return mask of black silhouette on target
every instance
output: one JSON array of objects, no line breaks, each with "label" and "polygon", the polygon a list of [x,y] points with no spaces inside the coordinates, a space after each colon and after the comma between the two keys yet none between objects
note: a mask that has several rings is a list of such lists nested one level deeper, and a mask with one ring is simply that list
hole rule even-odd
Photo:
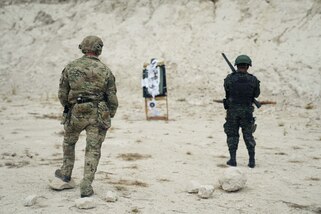
[{"label": "black silhouette on target", "polygon": [[155,103],[153,102],[152,102],[148,105],[152,108],[156,107],[155,106]]}]

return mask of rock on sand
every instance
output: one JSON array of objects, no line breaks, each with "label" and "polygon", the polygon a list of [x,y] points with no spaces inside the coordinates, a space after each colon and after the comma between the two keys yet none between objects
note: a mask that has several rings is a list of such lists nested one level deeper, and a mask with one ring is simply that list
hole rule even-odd
[{"label": "rock on sand", "polygon": [[24,201],[24,206],[32,206],[36,203],[38,196],[36,195],[30,195],[26,197]]},{"label": "rock on sand", "polygon": [[75,187],[75,183],[73,179],[72,178],[69,182],[65,182],[58,178],[54,177],[54,178],[49,180],[49,185],[51,189],[56,190],[70,189]]},{"label": "rock on sand", "polygon": [[238,191],[244,187],[247,181],[247,179],[245,175],[239,168],[235,167],[230,167],[226,169],[223,175],[219,180],[219,182],[223,190],[230,192]]},{"label": "rock on sand", "polygon": [[105,200],[105,201],[110,202],[115,202],[119,199],[118,198],[117,194],[111,191],[109,191],[106,193]]},{"label": "rock on sand", "polygon": [[75,200],[76,207],[80,209],[88,209],[95,208],[96,206],[94,199],[90,197],[85,197],[87,198],[80,198]]},{"label": "rock on sand", "polygon": [[214,190],[214,186],[210,185],[203,185],[199,188],[198,195],[199,197],[205,199],[210,198],[213,194]]},{"label": "rock on sand", "polygon": [[187,192],[190,193],[198,193],[199,191],[199,187],[200,189],[201,185],[199,182],[192,180],[191,180],[188,185],[187,188]]}]

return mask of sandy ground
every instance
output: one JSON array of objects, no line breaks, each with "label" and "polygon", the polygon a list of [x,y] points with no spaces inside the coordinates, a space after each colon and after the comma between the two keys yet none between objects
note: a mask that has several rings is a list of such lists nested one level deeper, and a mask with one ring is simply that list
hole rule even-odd
[{"label": "sandy ground", "polygon": [[[178,1],[162,0],[59,1],[55,0],[2,0],[0,7],[0,213],[167,213],[321,213],[321,51],[320,37],[321,0],[296,1],[292,0],[239,1],[229,0],[182,0]],[[79,210],[73,201],[79,198],[79,188],[58,192],[49,189],[48,180],[61,164],[63,129],[59,120],[62,110],[56,95],[60,74],[66,63],[82,56],[77,47],[84,37],[92,34],[100,36],[105,44],[100,59],[108,65],[116,76],[120,106],[102,148],[102,156],[94,184],[97,207],[91,210]],[[237,153],[238,167],[245,172],[248,179],[245,189],[235,193],[227,193],[217,187],[212,198],[205,200],[186,192],[186,186],[193,180],[218,187],[218,180],[226,168],[228,153],[223,127],[225,112],[221,104],[214,103],[212,99],[220,99],[224,96],[223,80],[230,71],[220,55],[223,51],[232,62],[238,54],[249,54],[253,61],[253,66],[250,71],[261,80],[261,100],[277,101],[277,106],[264,106],[255,112],[258,126],[255,136],[257,143],[257,166],[254,170],[247,167],[247,152],[242,139]],[[165,60],[169,98],[169,121],[145,121],[144,104],[140,87],[142,64],[154,57]],[[73,176],[78,185],[82,177],[84,157],[85,137],[83,132],[77,146],[76,161]],[[118,193],[120,199],[115,203],[107,203],[103,199],[108,189]],[[24,198],[34,194],[41,196],[33,207],[24,207]]]},{"label": "sandy ground", "polygon": [[[321,143],[319,110],[293,107],[294,111],[282,110],[280,106],[264,106],[257,112],[258,128],[255,134],[257,142],[257,167],[253,169],[247,168],[247,155],[244,142],[241,140],[238,152],[238,167],[245,172],[248,179],[245,189],[235,193],[227,193],[218,188],[218,179],[224,171],[228,153],[222,126],[224,122],[224,111],[220,105],[193,105],[183,101],[170,101],[170,118],[169,122],[159,121],[145,121],[142,99],[127,103],[121,99],[121,106],[102,148],[102,156],[94,184],[97,207],[91,210],[82,211],[75,207],[75,199],[79,198],[79,188],[57,192],[48,188],[48,179],[53,176],[54,170],[61,165],[62,151],[61,147],[63,130],[58,119],[61,108],[57,100],[52,98],[38,98],[17,102],[20,97],[16,95],[16,99],[1,104],[0,113],[1,118],[0,129],[1,148],[0,169],[1,174],[0,181],[0,213],[153,213],[321,213],[321,169],[320,165],[321,153],[319,148]],[[186,187],[192,179],[204,184],[210,184],[216,187],[213,197],[209,199],[200,199],[195,195],[186,193]],[[83,133],[77,145],[76,161],[73,176],[78,185],[82,177],[85,140],[85,134]],[[105,193],[109,190],[116,191],[120,199],[115,203],[108,203],[103,200]],[[33,207],[23,207],[24,198],[33,194],[41,196]],[[132,105],[131,109],[126,110],[126,105]],[[132,157],[129,153],[138,153]]]}]

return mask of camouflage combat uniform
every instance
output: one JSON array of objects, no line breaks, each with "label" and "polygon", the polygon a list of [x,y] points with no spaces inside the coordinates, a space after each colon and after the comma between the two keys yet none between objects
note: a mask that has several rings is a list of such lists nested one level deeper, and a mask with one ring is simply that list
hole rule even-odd
[{"label": "camouflage combat uniform", "polygon": [[228,107],[226,117],[226,122],[224,125],[224,130],[227,136],[227,142],[230,154],[232,159],[234,159],[236,166],[236,159],[235,161],[236,151],[238,149],[239,137],[239,128],[241,127],[245,143],[250,157],[250,161],[254,161],[255,147],[256,143],[252,134],[254,130],[254,122],[253,114],[254,108],[252,105],[253,99],[259,96],[260,92],[260,81],[253,75],[248,73],[238,72],[234,72],[236,73],[229,74],[224,81],[224,86],[226,94],[226,98]]},{"label": "camouflage combat uniform", "polygon": [[63,164],[60,171],[62,175],[70,179],[75,161],[75,145],[79,138],[80,133],[85,129],[87,134],[85,155],[84,176],[80,186],[81,195],[89,195],[93,193],[92,184],[101,154],[101,147],[108,129],[111,125],[111,120],[114,116],[118,105],[118,101],[116,95],[116,88],[114,76],[109,68],[105,65],[95,56],[90,56],[84,55],[84,56],[68,64],[63,71],[61,76],[58,95],[60,101],[63,106],[67,106],[70,110],[68,119],[65,121],[64,128],[65,129],[63,145]]}]

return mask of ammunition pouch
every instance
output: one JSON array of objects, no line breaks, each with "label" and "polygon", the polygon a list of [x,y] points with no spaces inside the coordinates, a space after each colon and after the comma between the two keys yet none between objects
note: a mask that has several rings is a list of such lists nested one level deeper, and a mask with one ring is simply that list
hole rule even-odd
[{"label": "ammunition pouch", "polygon": [[252,133],[254,133],[256,131],[257,125],[258,124],[253,124],[252,127]]},{"label": "ammunition pouch", "polygon": [[68,114],[68,113],[70,109],[66,104],[64,107],[64,111],[63,112],[64,114]]},{"label": "ammunition pouch", "polygon": [[64,110],[63,112],[61,124],[63,125],[67,123],[67,122],[69,123],[70,118],[70,114],[71,110],[69,106],[67,105],[64,106]]},{"label": "ammunition pouch", "polygon": [[106,102],[99,102],[98,105],[98,123],[101,128],[106,130],[110,128],[111,126],[111,117],[110,112],[109,110]]},{"label": "ammunition pouch", "polygon": [[253,117],[252,128],[252,132],[253,134],[256,130],[257,126],[257,124],[255,124],[255,117]]}]

